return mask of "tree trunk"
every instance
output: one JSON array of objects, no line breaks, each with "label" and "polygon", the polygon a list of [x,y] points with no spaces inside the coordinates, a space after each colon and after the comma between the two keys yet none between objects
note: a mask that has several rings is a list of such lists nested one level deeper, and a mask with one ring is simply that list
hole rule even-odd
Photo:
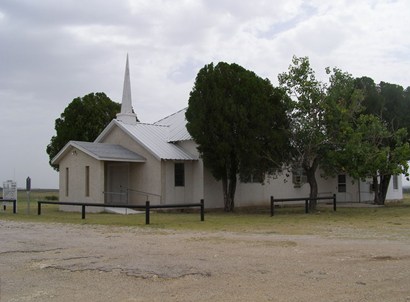
[{"label": "tree trunk", "polygon": [[[317,158],[315,158],[311,166],[305,169],[307,177],[307,180],[310,186],[310,192],[309,197],[312,198],[317,198],[318,194],[318,187],[316,177],[316,171],[318,166],[318,162]],[[309,210],[314,211],[316,210],[317,202],[317,200],[310,200],[309,205]]]},{"label": "tree trunk", "polygon": [[380,178],[379,198],[379,203],[380,205],[384,205],[390,181],[391,177],[390,173],[389,175],[382,175]]},{"label": "tree trunk", "polygon": [[231,210],[229,210],[231,206],[231,200],[229,199],[228,188],[228,182],[227,177],[223,177],[222,180],[223,197],[224,201],[224,210],[225,212],[229,212]]},{"label": "tree trunk", "polygon": [[378,177],[377,176],[373,176],[373,182],[374,198],[374,204],[380,204],[380,189],[378,181]]},{"label": "tree trunk", "polygon": [[237,178],[237,168],[235,164],[236,163],[232,163],[232,167],[229,169],[227,169],[226,173],[222,179],[223,192],[224,200],[224,211],[227,212],[233,212],[234,208],[234,199],[236,190]]},{"label": "tree trunk", "polygon": [[234,208],[234,200],[236,188],[236,179],[234,180],[226,180],[222,180],[224,199],[224,211],[227,212],[233,212]]}]

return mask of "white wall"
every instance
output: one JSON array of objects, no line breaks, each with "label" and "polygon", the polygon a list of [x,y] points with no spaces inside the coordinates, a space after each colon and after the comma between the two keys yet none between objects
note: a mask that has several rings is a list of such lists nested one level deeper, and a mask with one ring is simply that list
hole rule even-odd
[{"label": "white wall", "polygon": [[222,183],[220,181],[216,181],[215,179],[209,171],[209,170],[204,168],[203,176],[204,190],[204,199],[205,207],[208,208],[222,208],[224,207],[223,198]]},{"label": "white wall", "polygon": [[[122,146],[146,158],[146,163],[132,163],[130,167],[130,179],[129,183],[130,189],[141,191],[152,194],[148,197],[150,202],[153,204],[159,204],[162,198],[164,198],[161,184],[162,168],[161,161],[155,157],[150,152],[140,145],[121,129],[117,127],[113,127],[112,131],[106,135],[102,143],[117,144]],[[142,195],[137,196],[137,193],[133,193],[130,197],[132,203],[139,204],[145,203],[146,197]]]},{"label": "white wall", "polygon": [[[253,183],[242,183],[238,181],[235,198],[235,207],[248,206],[252,206],[269,205],[270,195],[277,199],[284,198],[300,198],[309,196],[310,188],[308,182],[299,188],[295,187],[292,181],[291,173],[284,172],[276,177],[268,178],[265,184]],[[370,185],[368,181],[361,182],[355,181],[347,175],[346,180],[346,193],[338,193],[338,178],[323,178],[319,175],[322,173],[318,170],[316,176],[318,184],[318,196],[320,197],[337,195],[337,202],[373,202],[374,194],[370,190]],[[204,174],[204,193],[205,205],[209,208],[223,208],[223,203],[222,186],[221,182],[217,182],[206,168]],[[398,177],[399,184],[398,189],[393,190],[393,183],[391,180],[386,200],[390,200],[403,199],[402,193],[401,178]]]},{"label": "white wall", "polygon": [[[182,161],[162,160],[163,181],[163,190],[165,198],[165,203],[171,204],[174,203],[196,203],[200,200],[194,200],[194,186],[196,186],[195,180],[193,175],[194,173],[194,167],[198,163],[195,161]],[[185,186],[175,186],[175,176],[174,171],[175,163],[184,163],[185,171]]]},{"label": "white wall", "polygon": [[399,200],[403,199],[403,191],[402,184],[403,186],[402,176],[400,175],[397,176],[398,184],[398,188],[396,189],[393,188],[393,175],[390,180],[388,192],[386,196],[386,200]]},{"label": "white wall", "polygon": [[[184,161],[162,160],[162,175],[163,173],[162,182],[164,199],[164,203],[172,204],[173,203],[199,203],[202,198],[204,198],[203,189],[204,185],[203,180],[203,166],[202,161]],[[175,184],[175,163],[184,163],[185,169],[185,185],[176,187]]]},{"label": "white wall", "polygon": [[[201,201],[200,200],[204,198],[204,169],[203,162],[201,159],[190,162],[191,166],[191,173],[190,177],[192,178],[190,184],[192,187],[192,195],[191,197],[192,201],[188,201],[196,203]],[[194,156],[199,157],[199,153],[197,149],[197,145],[191,140],[187,140],[189,141],[184,141],[178,142],[178,145],[182,147],[186,151]]]},{"label": "white wall", "polygon": [[[77,202],[100,203],[104,203],[104,197],[103,193],[104,189],[104,168],[103,163],[75,148],[71,148],[65,157],[61,161],[59,165],[60,172],[59,175],[59,200],[65,202]],[[89,165],[89,196],[86,196],[85,188],[86,178],[85,167]],[[60,209],[70,211],[81,211],[81,207],[77,206],[62,206]],[[66,194],[67,190],[66,185],[66,168],[69,168],[68,195]],[[102,211],[104,208],[87,208],[87,211]]]}]

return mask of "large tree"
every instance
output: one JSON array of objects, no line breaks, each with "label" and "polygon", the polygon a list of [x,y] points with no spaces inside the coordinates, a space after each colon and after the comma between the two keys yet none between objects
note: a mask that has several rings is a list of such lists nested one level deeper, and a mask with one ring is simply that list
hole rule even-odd
[{"label": "large tree", "polygon": [[383,82],[377,86],[372,79],[365,77],[356,80],[350,75],[336,70],[331,79],[327,94],[329,106],[326,116],[328,123],[329,140],[336,142],[335,148],[329,150],[325,159],[321,164],[322,169],[331,174],[346,172],[356,180],[372,178],[374,191],[374,204],[384,204],[391,175],[406,173],[407,169],[407,161],[410,156],[410,150],[407,141],[408,137],[406,128],[398,128],[406,125],[405,121],[408,114],[405,109],[406,105],[403,101],[403,88]]},{"label": "large tree", "polygon": [[378,166],[374,167],[376,162],[372,162],[371,166],[373,173],[369,175],[373,180],[373,186],[375,193],[374,202],[377,204],[384,204],[391,177],[393,175],[407,173],[408,166],[407,161],[410,160],[410,152],[408,142],[410,138],[409,133],[410,126],[409,121],[410,109],[408,101],[407,89],[406,91],[399,85],[382,82],[378,85],[370,78],[367,77],[357,78],[356,83],[364,92],[364,114],[376,116],[385,129],[381,138],[377,141],[378,145],[378,150],[382,151],[384,155],[384,161],[380,161]]},{"label": "large tree", "polygon": [[[285,87],[292,98],[292,105],[289,114],[291,121],[291,142],[293,149],[293,168],[302,169],[306,174],[310,189],[310,198],[317,197],[318,190],[315,173],[319,165],[326,174],[334,175],[341,172],[345,172],[357,179],[371,177],[375,191],[375,203],[383,204],[385,199],[391,175],[402,173],[407,170],[407,162],[410,156],[407,131],[402,127],[409,127],[409,104],[405,101],[408,97],[408,90],[404,91],[400,86],[382,82],[377,86],[372,79],[365,77],[356,80],[349,74],[336,69],[326,71],[330,76],[330,85],[326,85],[316,79],[314,72],[311,68],[307,57],[301,58],[294,57],[288,72],[279,75],[279,83]],[[312,210],[317,205],[314,201],[310,203]]]},{"label": "large tree", "polygon": [[[311,67],[308,57],[302,57],[298,58],[294,56],[287,72],[281,73],[278,77],[280,85],[287,91],[292,100],[288,113],[291,122],[290,135],[290,139],[292,147],[292,168],[293,172],[301,170],[306,174],[307,180],[310,186],[310,198],[316,198],[318,193],[318,186],[316,178],[316,172],[329,147],[325,116],[326,110],[326,85],[320,81],[316,79],[315,72]],[[309,205],[313,211],[316,207],[316,201],[312,200]]]},{"label": "large tree", "polygon": [[238,176],[242,180],[248,179],[251,175],[256,176],[263,182],[264,176],[273,174],[282,168],[283,163],[288,153],[288,121],[286,115],[287,96],[283,90],[272,86],[269,80],[260,78],[254,73],[236,64],[228,64],[220,61],[215,67],[212,63],[202,68],[199,72],[189,98],[189,105],[186,113],[187,129],[198,145],[198,149],[205,165],[216,179],[222,182],[225,211],[233,211],[235,193]]},{"label": "large tree", "polygon": [[348,146],[348,140],[354,141],[353,136],[357,127],[357,121],[364,109],[363,104],[363,91],[356,87],[355,78],[350,74],[339,69],[335,68],[331,70],[327,68],[327,72],[330,76],[326,94],[325,111],[325,119],[328,147],[324,155],[320,164],[322,170],[326,176],[335,176],[344,172],[348,172],[347,165],[351,164],[352,166],[356,166],[355,156],[350,148],[355,146],[355,150],[360,150],[360,144]]},{"label": "large tree", "polygon": [[64,146],[71,140],[89,141],[88,142],[94,141],[104,128],[115,118],[121,107],[119,103],[114,102],[103,93],[90,93],[90,94],[80,97],[75,98],[65,109],[63,113],[55,121],[55,126],[56,134],[51,139],[49,144],[46,149],[50,160],[50,164],[54,169],[58,170],[58,167],[51,165],[51,161]]}]

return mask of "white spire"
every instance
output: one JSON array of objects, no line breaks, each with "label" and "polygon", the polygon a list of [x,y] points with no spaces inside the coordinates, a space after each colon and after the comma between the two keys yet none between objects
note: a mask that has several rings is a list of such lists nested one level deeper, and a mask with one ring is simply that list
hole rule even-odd
[{"label": "white spire", "polygon": [[137,122],[137,117],[135,113],[134,113],[132,109],[131,88],[130,81],[129,64],[128,55],[127,53],[126,63],[125,74],[124,79],[123,92],[121,108],[121,112],[117,115],[117,120],[127,124],[136,124]]}]

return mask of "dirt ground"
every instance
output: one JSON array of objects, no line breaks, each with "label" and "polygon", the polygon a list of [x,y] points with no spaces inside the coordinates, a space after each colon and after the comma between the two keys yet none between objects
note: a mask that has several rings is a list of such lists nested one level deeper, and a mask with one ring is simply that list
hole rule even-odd
[{"label": "dirt ground", "polygon": [[410,301],[410,246],[409,237],[384,239],[359,236],[352,231],[346,235],[341,231],[333,237],[313,236],[286,236],[268,233],[242,234],[223,232],[209,233],[167,231],[143,228],[31,223],[0,221],[0,302],[36,301],[254,301]]}]

